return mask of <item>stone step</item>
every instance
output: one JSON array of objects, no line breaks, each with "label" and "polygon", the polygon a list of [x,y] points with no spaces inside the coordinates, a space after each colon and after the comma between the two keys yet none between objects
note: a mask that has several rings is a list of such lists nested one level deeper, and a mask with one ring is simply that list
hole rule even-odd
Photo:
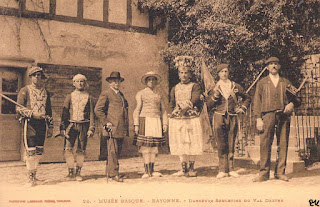
[{"label": "stone step", "polygon": [[[260,161],[260,146],[259,146],[253,145],[255,146],[247,146],[246,149],[245,155],[242,157],[236,157],[235,160],[235,166],[247,168],[250,168],[259,169]],[[288,147],[287,164],[286,173],[300,172],[305,170],[305,162],[301,160],[299,156],[298,155],[297,148],[295,147]],[[271,167],[273,170],[276,162],[277,146],[272,146],[271,153]]]},{"label": "stone step", "polygon": [[[243,168],[258,169],[260,168],[260,160],[256,158],[240,157],[235,157],[234,160],[234,166],[237,167]],[[287,161],[286,172],[286,174],[293,173],[295,173],[305,171],[305,162],[303,161]],[[271,170],[274,170],[276,161],[277,160],[273,159],[271,161]]]},{"label": "stone step", "polygon": [[[255,146],[247,146],[246,149],[246,157],[254,159],[260,159],[260,146],[259,146],[253,145]],[[288,150],[287,161],[301,161],[300,157],[298,155],[297,148],[295,147],[288,147]],[[277,150],[277,146],[272,146],[271,151],[271,160],[276,160]]]}]

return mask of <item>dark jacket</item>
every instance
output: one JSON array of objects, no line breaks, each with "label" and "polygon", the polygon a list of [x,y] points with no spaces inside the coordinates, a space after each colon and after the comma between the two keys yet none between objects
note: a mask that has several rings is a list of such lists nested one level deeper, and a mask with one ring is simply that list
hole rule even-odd
[{"label": "dark jacket", "polygon": [[112,130],[113,128],[112,136],[115,138],[122,138],[126,136],[128,136],[128,125],[129,121],[128,116],[128,103],[121,91],[120,92],[116,94],[114,90],[110,88],[106,89],[108,90],[103,91],[100,95],[94,110],[96,115],[99,119],[102,125],[106,125],[107,123],[111,123],[113,126]]},{"label": "dark jacket", "polygon": [[274,86],[269,76],[265,77],[259,81],[256,87],[254,99],[254,113],[256,118],[260,118],[262,117],[262,113],[265,113],[278,110],[284,110],[285,106],[289,103],[292,102],[296,108],[297,107],[301,104],[300,103],[296,96],[289,93],[287,89],[291,86],[291,85],[290,81],[285,78],[281,77],[280,78],[277,87]]},{"label": "dark jacket", "polygon": [[[236,107],[241,107],[245,110],[247,109],[251,101],[251,98],[240,85],[232,81],[231,82],[231,89],[235,96],[234,98],[231,94],[227,100],[224,96],[220,95],[220,97],[214,97],[213,93],[215,91],[211,90],[208,95],[207,102],[208,107],[213,108],[215,108],[215,112],[222,114],[228,114],[235,115],[236,113],[235,111]],[[222,91],[220,85],[217,85],[215,90],[218,90],[222,95]],[[238,101],[241,96],[242,100],[241,106],[238,106]]]}]

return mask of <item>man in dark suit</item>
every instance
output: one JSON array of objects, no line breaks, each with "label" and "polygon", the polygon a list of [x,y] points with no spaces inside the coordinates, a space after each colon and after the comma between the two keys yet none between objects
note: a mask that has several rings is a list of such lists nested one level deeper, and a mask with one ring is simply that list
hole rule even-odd
[{"label": "man in dark suit", "polygon": [[276,131],[278,151],[278,157],[275,168],[275,179],[279,179],[285,181],[289,181],[288,177],[285,175],[285,171],[289,137],[290,125],[290,115],[299,104],[299,102],[294,94],[290,93],[292,86],[289,80],[279,76],[279,71],[281,67],[279,63],[279,59],[275,57],[271,57],[266,62],[266,66],[269,72],[269,75],[259,81],[256,88],[254,99],[254,111],[257,123],[256,122],[257,128],[262,133],[260,136],[260,175],[253,180],[255,182],[262,182],[268,180],[270,175],[270,165],[271,149],[274,137]]},{"label": "man in dark suit", "polygon": [[122,147],[122,144],[125,136],[128,136],[128,104],[122,92],[120,92],[120,85],[125,79],[121,77],[119,72],[111,72],[110,76],[105,79],[109,83],[110,87],[106,90],[102,92],[99,98],[95,108],[95,115],[99,118],[100,122],[103,126],[103,136],[107,136],[108,158],[107,156],[106,176],[109,177],[118,182],[122,182],[123,180],[119,175],[119,163],[118,161]]}]

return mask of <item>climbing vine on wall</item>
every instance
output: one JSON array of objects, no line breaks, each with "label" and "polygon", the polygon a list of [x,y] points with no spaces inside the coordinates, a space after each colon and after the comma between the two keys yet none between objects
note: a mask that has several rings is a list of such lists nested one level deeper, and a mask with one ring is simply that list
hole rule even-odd
[{"label": "climbing vine on wall", "polygon": [[[30,28],[30,30],[34,31],[34,29],[37,31],[44,45],[48,55],[49,60],[51,60],[52,56],[51,54],[51,50],[47,40],[44,34],[40,22],[39,24],[39,19],[34,18],[30,19],[33,21],[28,21],[22,17],[22,7],[21,5],[22,1],[20,0],[15,0],[17,3],[20,9],[17,11],[19,12],[16,19],[13,24],[5,15],[2,16],[4,20],[4,21],[10,29],[14,37],[16,38],[17,42],[16,48],[19,54],[20,52],[21,54],[21,37],[22,39],[21,32],[22,27],[25,23],[26,26]],[[30,4],[32,4],[33,8],[35,8],[41,11],[45,12],[44,0],[30,0]],[[10,0],[1,0],[4,1],[9,7]],[[48,29],[49,27],[49,21],[47,21],[48,23]]]}]

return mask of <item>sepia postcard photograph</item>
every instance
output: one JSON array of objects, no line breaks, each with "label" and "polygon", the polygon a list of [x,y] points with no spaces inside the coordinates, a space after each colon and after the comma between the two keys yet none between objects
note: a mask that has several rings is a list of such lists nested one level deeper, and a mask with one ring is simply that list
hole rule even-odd
[{"label": "sepia postcard photograph", "polygon": [[262,206],[267,207],[306,206],[320,206],[320,0],[0,0],[0,207],[7,207],[132,207],[179,207]]}]

